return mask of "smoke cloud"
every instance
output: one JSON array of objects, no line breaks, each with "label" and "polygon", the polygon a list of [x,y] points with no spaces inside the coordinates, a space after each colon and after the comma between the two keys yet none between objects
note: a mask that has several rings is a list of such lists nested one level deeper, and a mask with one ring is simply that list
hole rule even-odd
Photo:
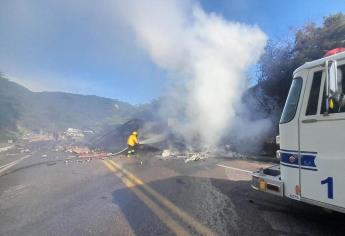
[{"label": "smoke cloud", "polygon": [[168,72],[169,76],[173,78],[173,86],[167,90],[167,98],[161,111],[163,116],[169,120],[169,125],[191,145],[200,144],[210,148],[218,144],[220,140],[227,130],[234,125],[236,113],[240,103],[242,94],[247,87],[246,73],[251,66],[256,63],[263,51],[266,44],[267,36],[256,26],[252,26],[241,23],[228,21],[218,14],[205,12],[198,3],[193,1],[167,0],[163,1],[121,1],[117,7],[117,12],[133,31],[137,40],[138,45],[143,49],[157,66]]}]

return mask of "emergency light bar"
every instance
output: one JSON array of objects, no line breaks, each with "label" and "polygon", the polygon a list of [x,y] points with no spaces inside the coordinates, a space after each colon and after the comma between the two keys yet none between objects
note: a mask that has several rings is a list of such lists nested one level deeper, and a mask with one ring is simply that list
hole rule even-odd
[{"label": "emergency light bar", "polygon": [[324,56],[325,57],[337,54],[337,53],[344,52],[345,50],[345,48],[340,48],[342,47],[338,48],[337,48],[327,51]]}]

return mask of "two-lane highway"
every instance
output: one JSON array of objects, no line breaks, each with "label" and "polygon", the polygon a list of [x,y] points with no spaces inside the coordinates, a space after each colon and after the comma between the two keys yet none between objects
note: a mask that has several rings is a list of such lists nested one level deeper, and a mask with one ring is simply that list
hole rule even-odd
[{"label": "two-lane highway", "polygon": [[80,162],[66,162],[70,154],[52,151],[52,145],[42,143],[30,157],[23,158],[27,155],[19,154],[7,163],[2,164],[3,168],[9,167],[0,174],[0,235],[240,235],[343,235],[345,227],[342,223],[345,219],[343,214],[326,212],[319,208],[256,192],[250,188],[250,171],[269,164],[250,161],[215,158],[204,161],[186,163],[182,160],[160,160],[153,156],[142,156],[143,166],[137,158],[116,157],[111,160],[95,160]]}]

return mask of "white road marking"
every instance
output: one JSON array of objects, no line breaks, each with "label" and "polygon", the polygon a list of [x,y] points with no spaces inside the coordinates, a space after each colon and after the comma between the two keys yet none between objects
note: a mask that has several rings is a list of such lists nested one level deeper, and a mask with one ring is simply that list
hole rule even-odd
[{"label": "white road marking", "polygon": [[242,169],[228,166],[220,164],[217,164],[217,166],[225,168],[234,170],[238,171],[247,172],[245,173],[250,173],[250,174],[254,172],[251,171]]},{"label": "white road marking", "polygon": [[2,166],[0,166],[0,173],[1,173],[7,170],[20,162],[25,159],[31,156],[29,155],[27,155],[17,160],[10,163],[6,164]]},{"label": "white road marking", "polygon": [[0,148],[0,152],[3,152],[8,150],[14,147],[14,145],[11,145],[6,147]]}]

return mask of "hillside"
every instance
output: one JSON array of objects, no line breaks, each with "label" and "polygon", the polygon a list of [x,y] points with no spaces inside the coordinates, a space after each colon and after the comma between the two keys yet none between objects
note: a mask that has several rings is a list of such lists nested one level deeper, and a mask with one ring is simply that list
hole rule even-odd
[{"label": "hillside", "polygon": [[44,131],[59,131],[64,130],[69,127],[88,129],[97,129],[106,124],[117,124],[125,122],[133,116],[137,108],[127,103],[116,100],[90,95],[81,95],[58,92],[33,92],[18,84],[10,81],[0,76],[0,133],[7,136],[16,133],[19,127],[33,131],[43,130]]}]

